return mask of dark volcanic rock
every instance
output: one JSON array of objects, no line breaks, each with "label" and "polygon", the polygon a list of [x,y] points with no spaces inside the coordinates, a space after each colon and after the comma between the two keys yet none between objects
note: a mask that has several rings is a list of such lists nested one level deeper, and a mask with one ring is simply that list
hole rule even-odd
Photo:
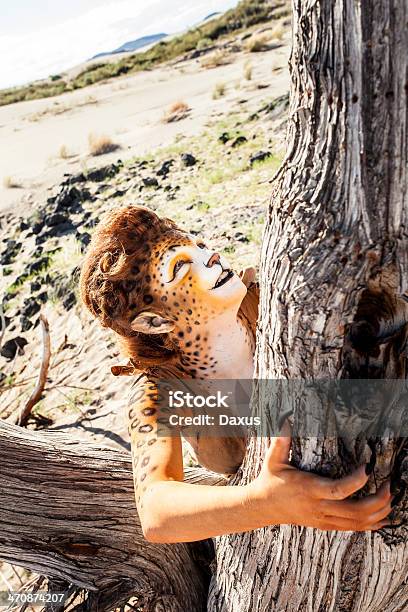
[{"label": "dark volcanic rock", "polygon": [[240,242],[244,243],[248,243],[250,239],[241,232],[237,232],[235,235],[235,239]]},{"label": "dark volcanic rock", "polygon": [[157,175],[160,176],[167,177],[174,162],[174,161],[175,160],[171,159],[165,161],[157,172]]},{"label": "dark volcanic rock", "polygon": [[49,261],[48,257],[43,257],[35,261],[28,265],[27,272],[28,274],[32,274],[38,272],[47,266],[48,266]]},{"label": "dark volcanic rock", "polygon": [[91,193],[86,189],[79,189],[74,186],[63,186],[58,195],[54,198],[49,198],[48,203],[54,205],[53,212],[57,213],[69,211],[71,212],[81,210],[81,202],[92,198]]},{"label": "dark volcanic rock", "polygon": [[11,360],[15,357],[17,353],[22,355],[24,352],[24,348],[28,343],[24,337],[18,336],[5,342],[0,351],[1,356],[5,357],[6,359]]},{"label": "dark volcanic rock", "polygon": [[67,221],[51,228],[47,232],[47,236],[50,237],[58,236],[71,232],[75,230],[75,226],[73,225],[71,221]]},{"label": "dark volcanic rock", "polygon": [[100,182],[106,179],[112,178],[120,171],[121,164],[112,164],[92,171],[87,173],[87,179],[94,182]]},{"label": "dark volcanic rock", "polygon": [[122,197],[126,194],[126,190],[123,190],[119,189],[117,190],[111,194],[110,198]]},{"label": "dark volcanic rock", "polygon": [[99,218],[94,218],[90,217],[86,222],[80,224],[82,230],[82,228],[92,228],[96,226],[99,221]]},{"label": "dark volcanic rock", "polygon": [[58,212],[62,210],[68,210],[81,201],[81,191],[75,187],[68,188],[70,189],[63,188],[60,192],[56,197],[54,202],[55,206],[55,212]]},{"label": "dark volcanic rock", "polygon": [[197,163],[197,159],[191,154],[187,153],[185,153],[181,155],[181,159],[184,166],[189,167],[193,166]]},{"label": "dark volcanic rock", "polygon": [[58,212],[51,215],[46,218],[46,223],[49,227],[53,227],[67,222],[68,218],[65,214]]},{"label": "dark volcanic rock", "polygon": [[259,151],[259,152],[251,156],[249,161],[252,166],[254,163],[263,161],[268,158],[271,157],[271,152],[267,151]]},{"label": "dark volcanic rock", "polygon": [[42,222],[37,222],[32,226],[31,230],[33,234],[38,235],[42,230],[44,226],[44,223]]},{"label": "dark volcanic rock", "polygon": [[143,183],[145,187],[158,187],[159,185],[159,184],[156,178],[152,177],[147,177],[142,179]]},{"label": "dark volcanic rock", "polygon": [[223,132],[219,137],[218,139],[221,143],[225,144],[230,140],[230,136],[227,132]]},{"label": "dark volcanic rock", "polygon": [[48,299],[48,295],[47,291],[42,291],[42,292],[36,295],[36,300],[42,303],[46,303]]},{"label": "dark volcanic rock", "polygon": [[20,323],[21,331],[24,332],[29,331],[33,326],[33,322],[28,318],[24,316],[21,316],[20,319]]},{"label": "dark volcanic rock", "polygon": [[22,244],[14,240],[8,240],[6,243],[5,248],[2,252],[0,259],[0,265],[7,265],[11,264],[18,253],[21,249]]},{"label": "dark volcanic rock", "polygon": [[70,185],[77,183],[85,182],[86,178],[84,174],[80,173],[76,175],[72,175],[68,173],[65,173],[64,176],[66,178],[63,184]]},{"label": "dark volcanic rock", "polygon": [[232,147],[234,148],[243,144],[247,142],[247,138],[245,136],[241,135],[234,139],[234,140],[231,144]]},{"label": "dark volcanic rock", "polygon": [[72,291],[70,291],[63,301],[63,305],[66,310],[70,310],[76,303],[76,297],[74,292]]},{"label": "dark volcanic rock", "polygon": [[41,308],[40,304],[37,300],[37,299],[32,297],[27,299],[26,299],[23,306],[21,310],[21,314],[26,317],[31,317],[37,313],[40,309]]},{"label": "dark volcanic rock", "polygon": [[91,240],[91,238],[90,234],[86,232],[80,233],[78,232],[76,235],[77,240],[80,242],[81,246],[81,253],[85,253],[86,250]]},{"label": "dark volcanic rock", "polygon": [[71,232],[75,231],[75,227],[70,220],[69,220],[64,223],[51,227],[36,237],[36,244],[40,244],[47,240],[48,238],[61,236]]},{"label": "dark volcanic rock", "polygon": [[30,291],[33,292],[37,291],[41,289],[41,283],[38,281],[36,280],[30,283]]},{"label": "dark volcanic rock", "polygon": [[11,252],[9,253],[8,254],[7,252],[0,256],[0,265],[6,266],[7,265],[11,264],[13,260],[13,256]]}]

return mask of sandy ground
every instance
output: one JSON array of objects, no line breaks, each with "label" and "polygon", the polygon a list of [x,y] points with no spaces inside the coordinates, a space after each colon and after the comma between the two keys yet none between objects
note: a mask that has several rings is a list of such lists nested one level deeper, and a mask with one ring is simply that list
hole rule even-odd
[{"label": "sandy ground", "polygon": [[[242,100],[248,108],[259,106],[261,100],[287,93],[289,78],[287,66],[290,40],[288,32],[282,41],[268,51],[257,53],[238,52],[228,54],[229,64],[209,69],[202,68],[200,59],[184,61],[146,72],[120,78],[53,98],[37,100],[0,107],[0,137],[2,153],[0,157],[0,210],[13,210],[23,216],[39,201],[45,198],[51,187],[60,181],[64,173],[75,173],[89,168],[138,155],[170,143],[178,134],[193,135],[198,134],[209,119],[227,112],[230,105]],[[116,152],[92,158],[88,151],[88,136],[91,132],[108,136],[121,147]],[[162,116],[169,106],[180,99],[192,109],[190,115],[181,122],[163,123]],[[215,101],[212,96],[216,83],[226,84],[226,95]],[[252,81],[245,80],[243,74],[245,65],[249,60],[253,67]],[[5,188],[6,177],[10,177],[21,187]],[[69,155],[68,159],[60,158],[61,147],[65,147]]]}]

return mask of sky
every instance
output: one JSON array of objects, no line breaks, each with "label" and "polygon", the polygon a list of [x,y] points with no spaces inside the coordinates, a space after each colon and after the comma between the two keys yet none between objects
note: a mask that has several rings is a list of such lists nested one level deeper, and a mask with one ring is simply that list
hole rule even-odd
[{"label": "sky", "polygon": [[236,5],[239,0],[13,0],[0,0],[1,17],[0,22],[0,88],[21,84],[55,74],[76,65],[100,52],[112,50],[125,42],[150,34],[162,32],[172,34],[193,25],[214,11],[222,12]]}]

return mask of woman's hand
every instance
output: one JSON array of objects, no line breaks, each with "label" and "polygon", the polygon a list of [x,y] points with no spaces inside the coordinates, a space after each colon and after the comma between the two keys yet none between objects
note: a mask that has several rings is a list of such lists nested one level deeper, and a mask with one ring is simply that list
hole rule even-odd
[{"label": "woman's hand", "polygon": [[363,466],[341,479],[334,480],[298,470],[289,464],[290,437],[272,438],[272,443],[268,450],[260,473],[257,478],[248,485],[248,507],[263,517],[265,524],[275,525],[280,524],[291,524],[312,527],[324,530],[363,531],[376,530],[388,524],[386,517],[391,511],[391,497],[389,482],[384,483],[375,495],[370,495],[361,499],[346,499],[366,484],[368,477]]},{"label": "woman's hand", "polygon": [[248,287],[253,283],[256,281],[256,269],[253,267],[248,267],[239,272],[239,276],[243,283]]}]

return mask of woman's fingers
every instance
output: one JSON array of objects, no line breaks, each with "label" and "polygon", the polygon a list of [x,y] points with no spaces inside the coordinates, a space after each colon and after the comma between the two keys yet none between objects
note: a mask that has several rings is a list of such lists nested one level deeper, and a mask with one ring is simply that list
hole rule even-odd
[{"label": "woman's fingers", "polygon": [[317,528],[326,531],[375,531],[384,527],[389,524],[389,521],[380,521],[371,525],[357,524],[351,521],[346,521],[341,523],[335,520],[331,520],[332,517],[328,517],[327,520],[318,525]]},{"label": "woman's fingers", "polygon": [[320,503],[320,507],[324,514],[340,516],[345,518],[356,519],[364,518],[366,516],[382,510],[384,508],[390,508],[388,512],[392,511],[390,506],[391,500],[390,487],[389,482],[385,482],[376,493],[365,497],[361,499],[355,499],[339,501],[323,500]]},{"label": "woman's fingers", "polygon": [[364,487],[368,480],[368,477],[365,471],[365,466],[362,466],[350,474],[340,479],[335,480],[310,474],[310,491],[312,495],[321,499],[332,500],[342,500],[347,498],[357,491]]},{"label": "woman's fingers", "polygon": [[291,444],[291,437],[281,436],[279,437],[271,438],[271,444],[269,447],[265,457],[265,461],[269,470],[273,472],[282,467],[282,464],[289,464],[289,455]]},{"label": "woman's fingers", "polygon": [[346,517],[336,514],[330,515],[330,514],[320,517],[319,521],[323,523],[337,524],[343,529],[350,529],[356,531],[371,529],[373,525],[375,525],[384,520],[390,513],[392,509],[390,503],[389,503],[384,506],[375,512],[365,514],[365,515],[359,512],[354,516]]},{"label": "woman's fingers", "polygon": [[240,271],[239,275],[242,281],[247,287],[253,282],[255,282],[256,278],[256,269],[252,267],[248,267],[243,270]]}]

